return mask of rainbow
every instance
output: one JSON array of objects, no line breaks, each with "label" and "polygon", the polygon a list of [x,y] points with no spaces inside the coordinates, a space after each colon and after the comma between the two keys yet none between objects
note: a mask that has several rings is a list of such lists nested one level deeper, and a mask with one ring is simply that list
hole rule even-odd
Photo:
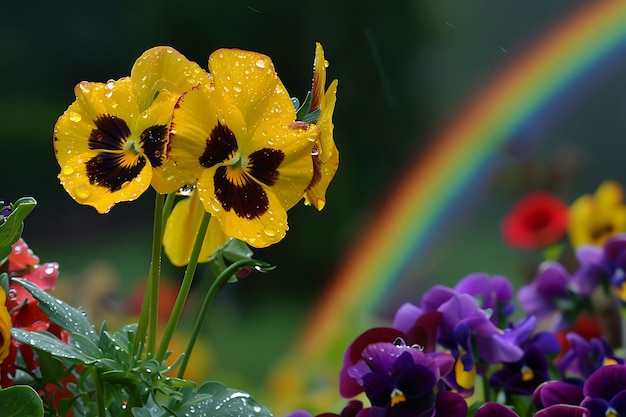
[{"label": "rainbow", "polygon": [[[414,258],[424,251],[430,238],[442,224],[447,212],[484,176],[484,172],[491,167],[498,150],[516,137],[521,130],[579,85],[583,79],[599,67],[613,64],[616,58],[626,58],[626,0],[604,0],[587,3],[560,22],[506,69],[477,96],[470,100],[457,117],[429,143],[434,143],[404,175],[375,216],[374,220],[349,253],[302,331],[296,349],[307,361],[328,360],[362,329],[358,327],[368,318]],[[352,323],[348,331],[346,323]]]}]

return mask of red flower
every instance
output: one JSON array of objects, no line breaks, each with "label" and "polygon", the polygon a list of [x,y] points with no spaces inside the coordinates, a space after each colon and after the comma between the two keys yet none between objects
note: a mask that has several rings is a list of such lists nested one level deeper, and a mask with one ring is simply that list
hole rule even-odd
[{"label": "red flower", "polygon": [[[46,330],[62,338],[66,331],[52,324],[49,318],[38,306],[39,302],[33,298],[27,290],[17,283],[11,281],[5,305],[11,314],[11,327],[20,328],[30,331]],[[9,276],[22,278],[36,285],[43,290],[50,290],[54,288],[58,275],[58,264],[54,263],[39,264],[39,259],[30,249],[22,238],[12,246],[12,252],[8,258],[7,267]],[[30,347],[12,338],[8,356],[0,365],[0,386],[5,387],[13,385],[12,377],[16,371],[15,362],[19,352],[25,365],[32,370],[36,369],[38,365],[38,359]]]},{"label": "red flower", "polygon": [[516,204],[503,220],[501,226],[506,243],[513,247],[525,249],[534,249],[544,247],[559,241],[566,231],[568,222],[568,206],[558,198],[547,192],[535,192],[527,195]]}]

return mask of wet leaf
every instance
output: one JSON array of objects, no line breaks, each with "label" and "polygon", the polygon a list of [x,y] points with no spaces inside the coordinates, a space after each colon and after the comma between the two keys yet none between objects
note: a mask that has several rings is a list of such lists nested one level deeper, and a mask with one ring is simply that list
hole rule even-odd
[{"label": "wet leaf", "polygon": [[43,403],[37,392],[28,386],[14,386],[0,390],[0,408],[4,417],[42,417],[44,413]]},{"label": "wet leaf", "polygon": [[34,298],[40,302],[39,306],[42,311],[48,315],[53,322],[72,333],[77,333],[90,339],[93,343],[98,344],[99,338],[94,328],[89,322],[81,311],[49,294],[32,283],[23,279],[13,279],[28,290]]}]

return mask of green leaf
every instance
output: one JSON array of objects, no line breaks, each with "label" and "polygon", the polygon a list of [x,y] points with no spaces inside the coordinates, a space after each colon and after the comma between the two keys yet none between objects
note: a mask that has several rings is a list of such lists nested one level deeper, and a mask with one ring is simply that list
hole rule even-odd
[{"label": "green leaf", "polygon": [[248,394],[237,390],[228,388],[218,382],[207,382],[195,391],[185,388],[181,390],[184,395],[181,407],[176,409],[178,416],[192,415],[195,417],[232,417],[236,416],[263,417],[271,417],[272,415],[269,410],[261,405]]},{"label": "green leaf", "polygon": [[86,364],[90,362],[89,358],[74,349],[69,345],[63,342],[50,333],[42,331],[38,332],[30,332],[20,328],[11,328],[11,334],[15,339],[36,349],[50,353],[53,357],[59,357],[75,361],[82,364]]},{"label": "green leaf", "polygon": [[43,402],[35,390],[28,386],[15,386],[0,390],[0,409],[3,417],[42,417],[44,414]]},{"label": "green leaf", "polygon": [[68,338],[68,344],[72,347],[77,351],[80,352],[87,357],[93,359],[99,359],[103,357],[103,352],[99,349],[97,345],[88,338],[87,337],[77,333],[72,333]]},{"label": "green leaf", "polygon": [[85,336],[90,339],[93,343],[98,344],[99,338],[94,328],[89,322],[81,311],[49,294],[32,283],[23,279],[13,279],[22,285],[34,298],[40,302],[39,307],[56,324],[67,330],[71,333],[76,333]]},{"label": "green leaf", "polygon": [[[23,221],[26,217],[36,206],[36,201],[32,198],[26,197],[18,200],[15,203],[11,204],[12,211],[10,215],[4,218],[4,222],[0,223],[0,259],[4,259],[11,251],[11,247],[21,236],[23,228]],[[8,247],[8,253],[5,253],[7,249]]]}]

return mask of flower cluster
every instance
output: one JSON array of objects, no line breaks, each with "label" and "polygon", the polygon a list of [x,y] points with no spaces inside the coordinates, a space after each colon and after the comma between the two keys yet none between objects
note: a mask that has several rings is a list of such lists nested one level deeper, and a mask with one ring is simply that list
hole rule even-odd
[{"label": "flower cluster", "polygon": [[283,238],[288,227],[286,211],[303,199],[320,210],[324,207],[326,190],[337,169],[338,152],[333,139],[332,115],[334,110],[337,85],[336,79],[326,90],[326,63],[321,45],[317,44],[312,91],[304,105],[297,108],[278,76],[270,58],[259,53],[233,49],[220,49],[209,55],[208,72],[170,47],[155,47],[145,52],[135,63],[129,76],[104,83],[80,82],[75,89],[76,99],[58,120],[54,130],[54,149],[61,170],[59,177],[64,188],[76,202],[93,206],[101,213],[107,212],[115,203],[134,200],[151,186],[159,193],[168,194],[181,190],[187,196],[174,209],[166,227],[165,250],[175,265],[187,264],[191,246],[173,243],[193,241],[204,211],[212,216],[201,258],[206,261],[219,245],[231,238],[237,238],[255,247],[267,247]]},{"label": "flower cluster", "polygon": [[[626,367],[623,354],[626,295],[626,235],[622,219],[625,208],[620,185],[609,180],[600,186],[594,196],[582,196],[569,206],[554,195],[545,192],[531,193],[516,204],[502,222],[503,236],[510,245],[525,249],[546,248],[559,242],[568,230],[571,237],[571,249],[561,248],[558,257],[547,259],[540,264],[534,276],[516,292],[513,283],[505,276],[474,273],[461,279],[454,287],[435,285],[423,294],[419,303],[406,303],[397,310],[391,326],[369,329],[354,339],[345,352],[339,378],[339,394],[351,402],[340,414],[326,413],[318,416],[384,417],[389,416],[513,417],[533,415],[547,417],[583,416],[592,417],[626,415]],[[289,417],[311,417],[310,413],[300,409]],[[362,395],[370,402],[364,405]]]}]

